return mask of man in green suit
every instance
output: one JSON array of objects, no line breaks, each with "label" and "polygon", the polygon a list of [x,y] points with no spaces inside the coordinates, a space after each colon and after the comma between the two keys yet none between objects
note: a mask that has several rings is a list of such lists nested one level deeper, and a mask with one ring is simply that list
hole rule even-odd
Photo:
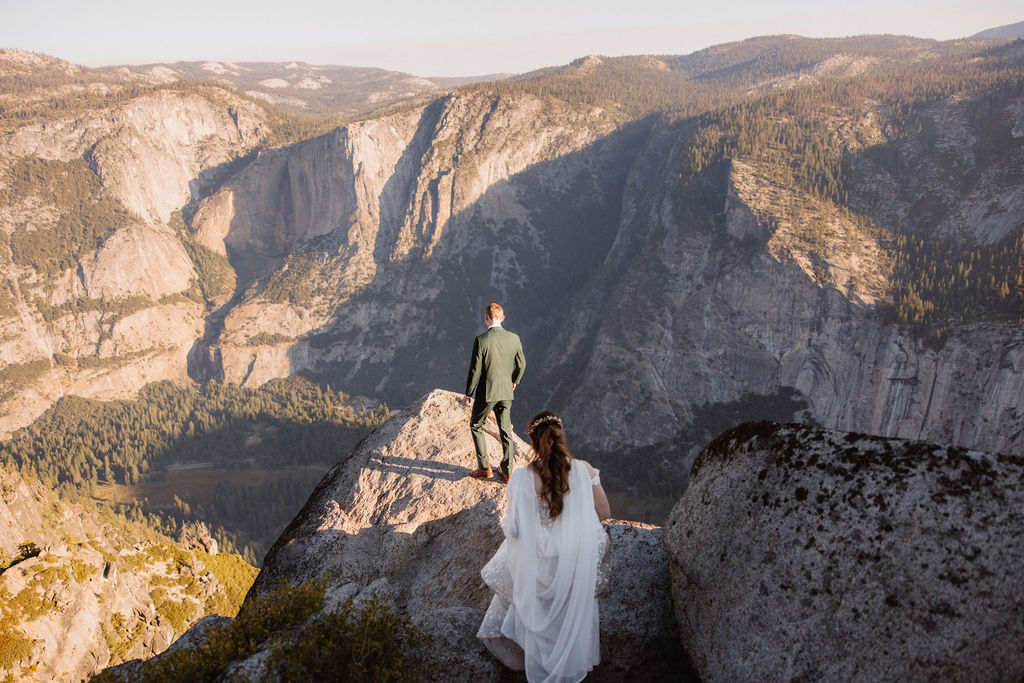
[{"label": "man in green suit", "polygon": [[489,329],[475,338],[466,385],[467,405],[469,397],[473,397],[470,425],[479,467],[467,476],[478,478],[490,478],[493,474],[488,457],[483,427],[489,414],[493,409],[498,424],[503,451],[503,457],[499,469],[500,476],[507,484],[514,448],[510,411],[514,389],[521,379],[526,367],[525,358],[519,336],[503,329],[501,325],[504,315],[502,307],[495,302],[487,306],[484,319]]}]

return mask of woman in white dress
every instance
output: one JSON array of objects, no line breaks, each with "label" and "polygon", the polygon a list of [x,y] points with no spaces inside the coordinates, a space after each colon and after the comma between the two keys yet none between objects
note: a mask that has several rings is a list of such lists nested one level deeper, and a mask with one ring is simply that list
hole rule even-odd
[{"label": "woman in white dress", "polygon": [[529,433],[535,456],[529,466],[514,470],[507,487],[507,512],[502,524],[505,540],[481,572],[485,582],[495,593],[478,634],[490,651],[511,669],[525,670],[529,683],[578,683],[600,660],[598,603],[596,594],[606,579],[608,536],[600,522],[610,516],[609,504],[599,479],[599,472],[584,461],[573,458],[567,447],[560,417],[545,410],[530,419]]}]

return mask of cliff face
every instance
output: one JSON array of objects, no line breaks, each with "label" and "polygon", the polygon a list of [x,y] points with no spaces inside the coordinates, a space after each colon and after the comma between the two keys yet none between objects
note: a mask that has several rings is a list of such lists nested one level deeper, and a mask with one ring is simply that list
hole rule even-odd
[{"label": "cliff face", "polygon": [[[981,323],[954,325],[940,343],[926,343],[921,335],[878,312],[888,304],[892,266],[861,227],[839,217],[830,221],[816,214],[796,219],[775,206],[801,198],[762,181],[770,172],[739,160],[723,171],[719,187],[697,192],[679,186],[667,171],[674,162],[670,153],[654,176],[661,186],[633,205],[592,291],[562,330],[554,347],[574,351],[555,357],[548,369],[584,364],[585,370],[566,396],[565,411],[586,423],[585,438],[600,450],[668,441],[682,433],[694,447],[715,434],[712,428],[691,437],[699,412],[710,404],[726,405],[746,399],[772,404],[781,390],[794,389],[806,404],[804,416],[829,427],[975,446],[1003,452],[1021,452],[1020,414],[1015,406],[1023,391],[1021,331],[1016,325]],[[1004,178],[962,196],[947,188],[951,205],[936,233],[954,232],[976,244],[1002,239],[1006,225],[1024,218],[1024,205]],[[865,165],[855,178],[863,189],[888,184],[893,195],[925,192],[916,176],[902,176]],[[830,232],[827,248],[814,248],[800,235],[809,225],[825,222]],[[986,221],[960,220],[980,203],[976,192],[1002,208]],[[907,198],[893,199],[883,209],[901,215],[912,213]],[[718,212],[694,209],[703,201],[718,207]],[[1020,153],[1013,160],[1012,173],[1020,172]],[[955,116],[953,108],[935,116]],[[914,151],[892,143],[908,156]]]},{"label": "cliff face", "polygon": [[[263,156],[199,209],[191,225],[199,235],[223,235],[227,251],[292,257],[260,287],[254,289],[228,314],[219,343],[225,379],[245,383],[310,369],[364,392],[388,394],[405,401],[429,381],[449,386],[465,364],[464,340],[474,335],[483,305],[496,298],[520,312],[516,330],[528,325],[540,343],[553,332],[551,324],[570,302],[569,296],[596,266],[612,236],[627,163],[641,137],[633,127],[617,131],[618,117],[596,108],[569,109],[534,98],[509,99],[478,93],[441,99],[424,108],[381,120],[356,124],[298,146]],[[259,334],[285,336],[274,349],[247,343]],[[524,312],[537,311],[536,321]]]},{"label": "cliff face", "polygon": [[[457,388],[482,306],[492,298],[507,306],[507,326],[523,335],[532,366],[520,392],[525,412],[547,405],[568,413],[581,446],[605,452],[670,443],[671,459],[692,457],[696,447],[729,423],[705,418],[716,410],[739,416],[802,417],[827,426],[1012,452],[1021,450],[1022,336],[1016,325],[980,322],[951,324],[938,342],[893,319],[893,256],[884,249],[896,225],[911,225],[913,233],[982,246],[1015,234],[1024,214],[1018,183],[1023,158],[1013,133],[1020,100],[1004,108],[1011,124],[997,133],[1014,152],[993,152],[957,101],[934,107],[925,114],[937,131],[933,145],[907,134],[875,103],[836,113],[831,125],[851,158],[849,211],[784,182],[779,161],[740,157],[687,180],[675,172],[692,144],[680,126],[620,123],[607,110],[569,109],[526,97],[517,100],[476,93],[442,99],[422,110],[356,125],[260,159],[200,208],[192,227],[216,248],[293,257],[229,313],[219,341],[225,379],[247,384],[307,369],[358,391],[402,399],[431,382]],[[928,219],[918,209],[931,194],[942,196]]]},{"label": "cliff face", "polygon": [[19,680],[78,681],[107,667],[132,658],[148,658],[163,651],[202,616],[213,611],[233,615],[255,571],[236,556],[213,556],[201,546],[185,547],[110,514],[64,502],[37,483],[26,482],[20,475],[0,470],[0,615],[0,633],[5,641],[0,674]]}]

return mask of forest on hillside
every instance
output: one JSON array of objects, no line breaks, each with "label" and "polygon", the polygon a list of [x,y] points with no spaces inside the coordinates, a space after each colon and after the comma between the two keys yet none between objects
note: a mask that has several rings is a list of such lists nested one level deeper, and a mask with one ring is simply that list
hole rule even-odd
[{"label": "forest on hillside", "polygon": [[[267,547],[305,501],[322,472],[345,456],[364,435],[388,418],[387,406],[358,405],[350,396],[296,376],[251,389],[212,382],[196,389],[163,382],[146,385],[132,401],[102,401],[74,396],[64,397],[33,423],[0,444],[0,461],[16,467],[23,475],[37,479],[66,499],[90,498],[114,485],[141,492],[179,470],[198,465],[218,473],[217,482],[203,469],[194,491],[178,490],[170,506],[140,498],[117,506],[135,521],[146,521],[167,534],[176,534],[184,522],[203,521],[211,525],[223,545],[236,547],[250,561],[258,561]],[[272,474],[250,482],[242,475],[249,469]]]}]

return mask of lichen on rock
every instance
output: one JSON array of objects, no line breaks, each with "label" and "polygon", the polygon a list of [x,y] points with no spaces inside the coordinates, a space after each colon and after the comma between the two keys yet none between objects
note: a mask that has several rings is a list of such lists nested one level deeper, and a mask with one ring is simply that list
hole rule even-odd
[{"label": "lichen on rock", "polygon": [[689,488],[672,513],[664,531],[671,564],[674,603],[683,644],[703,680],[1017,680],[1023,675],[1024,627],[1020,619],[1024,571],[1023,457],[983,453],[925,443],[764,422],[743,424],[713,440],[695,460]]}]

